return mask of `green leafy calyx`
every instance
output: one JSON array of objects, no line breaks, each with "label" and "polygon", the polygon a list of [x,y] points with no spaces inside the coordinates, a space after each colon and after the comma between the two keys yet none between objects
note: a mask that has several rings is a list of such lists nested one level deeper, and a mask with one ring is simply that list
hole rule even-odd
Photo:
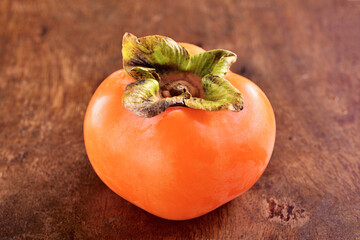
[{"label": "green leafy calyx", "polygon": [[224,78],[225,74],[229,71],[230,66],[236,59],[236,55],[229,51],[220,49],[203,52],[198,54],[190,55],[186,49],[170,38],[156,35],[138,38],[127,32],[123,38],[123,61],[125,71],[136,80],[126,87],[123,97],[123,105],[128,109],[132,111],[139,116],[144,117],[153,117],[165,111],[168,107],[176,105],[184,106],[192,108],[211,111],[222,110],[226,110],[239,111],[243,109],[243,98],[241,93]]}]

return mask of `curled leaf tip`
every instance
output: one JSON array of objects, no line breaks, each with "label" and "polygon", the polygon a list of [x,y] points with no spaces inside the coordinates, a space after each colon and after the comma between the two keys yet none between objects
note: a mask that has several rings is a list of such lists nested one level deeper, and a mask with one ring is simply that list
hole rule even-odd
[{"label": "curled leaf tip", "polygon": [[123,36],[123,43],[130,40],[137,40],[137,37],[134,35],[128,32],[126,32]]}]

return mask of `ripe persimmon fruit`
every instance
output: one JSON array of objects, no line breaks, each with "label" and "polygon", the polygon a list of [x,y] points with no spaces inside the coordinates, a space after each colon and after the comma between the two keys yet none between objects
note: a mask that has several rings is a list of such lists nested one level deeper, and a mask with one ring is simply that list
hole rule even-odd
[{"label": "ripe persimmon fruit", "polygon": [[275,118],[271,104],[261,89],[247,79],[228,70],[237,57],[234,53],[223,50],[206,51],[192,44],[178,43],[169,38],[155,35],[139,38],[127,33],[123,40],[124,69],[116,71],[102,82],[92,97],[87,110],[84,122],[84,137],[87,154],[94,169],[103,182],[124,199],[155,215],[166,219],[177,220],[191,219],[205,214],[232,200],[250,188],[259,178],[266,168],[273,150],[275,138]]}]

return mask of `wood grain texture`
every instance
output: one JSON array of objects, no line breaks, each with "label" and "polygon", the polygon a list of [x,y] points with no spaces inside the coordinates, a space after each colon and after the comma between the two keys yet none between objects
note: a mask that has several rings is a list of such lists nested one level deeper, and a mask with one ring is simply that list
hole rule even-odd
[{"label": "wood grain texture", "polygon": [[[274,0],[254,1],[250,0],[198,1],[132,1],[128,0],[90,1],[1,0],[0,5],[0,239],[263,239],[360,239],[360,44],[360,2],[355,0]],[[92,94],[103,79],[122,66],[121,37],[126,30],[138,36],[162,34],[180,41],[198,44],[206,49],[223,48],[238,53],[238,59],[231,69],[251,79],[263,89],[273,105],[277,121],[277,139],[272,159],[263,176],[250,190],[235,200],[200,218],[179,222],[164,220],[150,215],[117,196],[102,183],[93,170],[87,158],[83,142],[82,123],[86,108]]]}]

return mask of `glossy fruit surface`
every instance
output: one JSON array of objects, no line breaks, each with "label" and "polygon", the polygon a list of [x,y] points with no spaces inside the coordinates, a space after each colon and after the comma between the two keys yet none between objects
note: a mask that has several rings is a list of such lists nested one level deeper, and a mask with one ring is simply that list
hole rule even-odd
[{"label": "glossy fruit surface", "polygon": [[[92,165],[99,177],[117,194],[141,208],[153,214],[166,219],[179,220],[194,218],[207,213],[235,198],[250,188],[258,179],[264,171],[270,159],[275,142],[275,120],[272,108],[264,93],[254,83],[243,77],[228,71],[225,78],[244,95],[244,109],[238,113],[227,110],[219,111],[207,111],[175,106],[168,108],[165,112],[150,118],[140,117],[123,107],[122,98],[125,87],[135,80],[123,70],[119,70],[103,81],[94,94],[89,104],[84,121],[84,134],[86,150]],[[190,44],[182,44],[192,55],[205,50]]]}]

